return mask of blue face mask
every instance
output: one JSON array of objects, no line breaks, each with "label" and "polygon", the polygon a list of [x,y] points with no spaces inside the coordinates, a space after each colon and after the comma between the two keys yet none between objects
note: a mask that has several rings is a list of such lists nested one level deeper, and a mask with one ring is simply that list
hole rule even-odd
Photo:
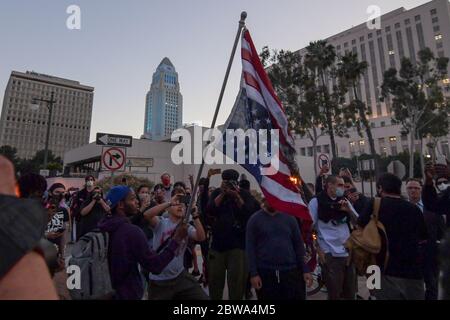
[{"label": "blue face mask", "polygon": [[339,197],[343,197],[345,193],[344,189],[342,188],[337,188],[336,191],[336,196]]}]

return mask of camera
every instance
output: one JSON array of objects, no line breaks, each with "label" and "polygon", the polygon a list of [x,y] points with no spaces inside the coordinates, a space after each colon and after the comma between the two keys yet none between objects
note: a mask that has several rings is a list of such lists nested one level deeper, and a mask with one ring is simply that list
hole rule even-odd
[{"label": "camera", "polygon": [[101,199],[102,197],[102,196],[100,192],[94,192],[92,196],[93,199],[97,201]]},{"label": "camera", "polygon": [[330,203],[330,208],[334,210],[341,210],[342,206],[340,203],[338,203],[332,202],[334,203]]}]

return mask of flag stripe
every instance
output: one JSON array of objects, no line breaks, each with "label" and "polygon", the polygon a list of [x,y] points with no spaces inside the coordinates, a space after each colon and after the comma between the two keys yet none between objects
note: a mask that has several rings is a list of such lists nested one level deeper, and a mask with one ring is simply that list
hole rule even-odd
[{"label": "flag stripe", "polygon": [[286,202],[279,199],[268,192],[263,188],[262,189],[263,193],[269,204],[277,210],[297,217],[305,220],[310,221],[310,217],[309,212],[307,207],[301,204],[293,203]]},{"label": "flag stripe", "polygon": [[284,111],[273,97],[263,81],[261,79],[260,75],[254,67],[254,64],[247,61],[243,59],[243,71],[252,74],[254,78],[258,83],[260,88],[255,94],[259,94],[265,102],[263,105],[267,107],[269,111],[276,121],[279,127],[286,139],[293,148],[294,144],[292,137],[288,131],[288,123],[287,118],[284,113]]}]

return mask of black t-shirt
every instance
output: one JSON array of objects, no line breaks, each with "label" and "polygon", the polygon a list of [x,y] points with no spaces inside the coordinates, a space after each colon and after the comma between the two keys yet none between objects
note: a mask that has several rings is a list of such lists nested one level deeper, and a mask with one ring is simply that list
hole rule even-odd
[{"label": "black t-shirt", "polygon": [[[98,222],[103,219],[106,214],[106,212],[101,205],[97,201],[92,209],[88,214],[83,216],[80,213],[79,221],[77,225],[77,238],[79,238],[87,233],[92,231],[97,228]],[[81,209],[87,206],[91,203],[91,198],[82,204]]]},{"label": "black t-shirt", "polygon": [[211,222],[212,232],[212,238],[211,249],[222,252],[234,249],[245,249],[245,233],[247,222],[252,214],[260,209],[260,208],[255,198],[247,191],[241,189],[240,194],[244,202],[243,208],[238,208],[234,201],[226,197],[218,208],[213,200],[222,192],[220,188],[213,191],[209,200],[207,211],[208,217]]},{"label": "black t-shirt", "polygon": [[65,230],[65,223],[69,221],[69,216],[68,212],[65,208],[59,207],[58,209],[50,219],[49,223],[48,221],[46,232],[61,232]]},{"label": "black t-shirt", "polygon": [[[421,243],[428,239],[426,227],[423,214],[417,206],[399,198],[385,197],[382,198],[379,213],[379,220],[384,226],[386,230],[388,240],[389,258],[385,274],[394,277],[410,279],[423,279],[423,256]],[[358,223],[364,227],[369,221],[373,210],[373,200],[364,212],[360,215]]]}]

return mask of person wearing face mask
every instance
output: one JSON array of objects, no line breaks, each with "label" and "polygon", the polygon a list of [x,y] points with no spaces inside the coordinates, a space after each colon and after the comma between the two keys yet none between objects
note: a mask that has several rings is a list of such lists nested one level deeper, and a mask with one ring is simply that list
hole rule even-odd
[{"label": "person wearing face mask", "polygon": [[87,175],[85,178],[85,185],[83,189],[75,193],[73,197],[70,209],[72,217],[72,232],[71,234],[72,242],[75,242],[77,239],[78,229],[77,231],[79,221],[81,217],[80,211],[81,211],[83,203],[91,197],[91,194],[95,186],[95,178],[91,175]]},{"label": "person wearing face mask", "polygon": [[48,198],[46,202],[46,208],[49,215],[49,219],[45,233],[45,237],[51,242],[58,246],[58,251],[61,258],[64,257],[64,251],[66,239],[65,235],[67,229],[68,231],[69,214],[66,208],[63,206],[61,204],[64,198],[65,192],[65,186],[60,183],[55,183],[48,189]]},{"label": "person wearing face mask", "polygon": [[171,200],[171,193],[173,189],[173,185],[171,183],[171,177],[169,173],[163,173],[161,176],[161,182],[163,186],[164,196],[165,202],[167,202]]},{"label": "person wearing face mask", "polygon": [[[424,204],[429,210],[434,212],[445,217],[447,229],[450,227],[450,186],[449,175],[447,172],[448,168],[447,167],[443,170],[439,170],[438,166],[427,165],[425,171],[425,181],[422,192],[422,199]],[[436,184],[434,186],[433,177],[437,174]],[[438,190],[437,192],[435,186],[436,186]]]},{"label": "person wearing face mask", "polygon": [[89,199],[85,200],[81,207],[78,231],[78,239],[84,235],[96,229],[99,222],[110,212],[110,208],[103,198],[103,193],[101,187],[95,187],[91,193]]},{"label": "person wearing face mask", "polygon": [[323,264],[326,285],[328,292],[328,299],[333,300],[346,299],[350,300],[355,299],[356,287],[356,271],[352,264],[348,265],[348,253],[344,245],[350,235],[350,222],[359,216],[349,201],[344,198],[344,182],[342,178],[338,176],[328,176],[325,180],[325,189],[309,202],[309,210],[313,221],[313,225],[317,232],[319,249],[318,248],[319,256]]}]

